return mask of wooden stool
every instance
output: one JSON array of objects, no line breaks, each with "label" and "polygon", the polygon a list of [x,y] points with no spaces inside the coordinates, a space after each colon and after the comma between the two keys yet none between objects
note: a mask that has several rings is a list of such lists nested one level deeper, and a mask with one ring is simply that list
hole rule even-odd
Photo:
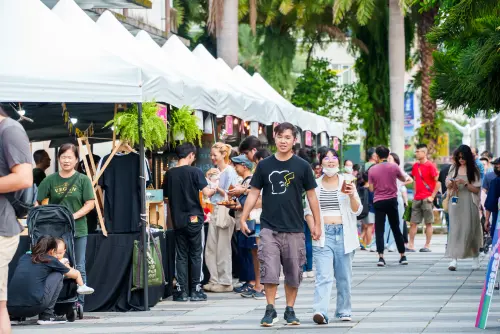
[{"label": "wooden stool", "polygon": [[147,201],[146,204],[146,215],[148,219],[148,223],[157,225],[162,226],[165,231],[166,229],[165,219],[164,202],[162,201]]}]

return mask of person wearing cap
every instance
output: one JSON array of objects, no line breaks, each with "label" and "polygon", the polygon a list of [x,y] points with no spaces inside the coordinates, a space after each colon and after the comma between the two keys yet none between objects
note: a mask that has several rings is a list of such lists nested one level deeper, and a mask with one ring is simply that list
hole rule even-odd
[{"label": "person wearing cap", "polygon": [[255,288],[262,291],[263,287],[260,283],[260,276],[254,272],[254,260],[252,255],[257,249],[255,237],[248,237],[241,233],[239,226],[239,222],[247,193],[248,195],[250,181],[252,176],[253,163],[243,154],[232,158],[230,158],[238,175],[241,179],[240,184],[228,192],[229,196],[237,199],[237,204],[232,208],[236,221],[236,225],[238,245],[238,250],[240,266],[239,280],[245,283],[240,287],[234,288],[234,292],[247,295],[251,293],[250,298],[253,294]]}]

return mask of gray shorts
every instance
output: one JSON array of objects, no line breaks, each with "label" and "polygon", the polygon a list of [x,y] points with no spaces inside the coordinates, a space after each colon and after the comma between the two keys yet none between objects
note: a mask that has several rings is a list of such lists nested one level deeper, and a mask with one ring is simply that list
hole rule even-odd
[{"label": "gray shorts", "polygon": [[434,223],[433,204],[426,199],[423,200],[413,200],[412,207],[411,218],[411,222],[414,223],[419,224],[423,222],[428,224],[429,223]]},{"label": "gray shorts", "polygon": [[291,287],[298,288],[302,280],[303,270],[303,266],[306,261],[305,236],[303,232],[295,233],[273,232],[272,230],[265,228],[260,231],[260,242],[258,246],[258,256],[260,263],[261,284],[279,284],[280,270],[282,265],[285,278],[285,284]]}]

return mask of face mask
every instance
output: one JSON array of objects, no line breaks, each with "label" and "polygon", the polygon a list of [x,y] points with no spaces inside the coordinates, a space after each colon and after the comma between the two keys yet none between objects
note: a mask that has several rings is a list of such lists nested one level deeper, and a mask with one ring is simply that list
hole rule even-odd
[{"label": "face mask", "polygon": [[339,173],[339,169],[340,168],[336,167],[331,168],[323,167],[323,172],[326,176],[331,177]]},{"label": "face mask", "polygon": [[349,167],[344,167],[345,172],[348,173],[352,173],[353,172],[353,168],[348,166]]}]

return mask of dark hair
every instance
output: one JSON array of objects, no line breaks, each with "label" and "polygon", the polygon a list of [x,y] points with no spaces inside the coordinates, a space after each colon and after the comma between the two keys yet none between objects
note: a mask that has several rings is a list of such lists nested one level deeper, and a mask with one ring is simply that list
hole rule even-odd
[{"label": "dark hair", "polygon": [[45,258],[48,252],[52,250],[57,250],[58,245],[56,240],[57,239],[51,236],[42,236],[32,250],[32,263],[36,264],[43,263],[49,263],[49,260]]},{"label": "dark hair", "polygon": [[374,147],[372,147],[367,150],[367,155],[366,160],[372,159],[370,158],[372,157],[375,152],[376,154],[376,148]]},{"label": "dark hair", "polygon": [[482,157],[478,160],[482,161],[485,161],[489,163],[489,159],[488,158],[483,156],[484,157]]},{"label": "dark hair", "polygon": [[319,162],[321,165],[324,159],[330,151],[333,155],[334,156],[338,158],[338,154],[337,153],[334,149],[330,148],[328,148],[328,150],[320,154]]},{"label": "dark hair", "polygon": [[79,160],[79,156],[78,149],[74,144],[70,143],[66,143],[66,144],[61,145],[58,150],[58,159],[66,152],[70,150],[72,151],[75,156],[77,160]]},{"label": "dark hair", "polygon": [[453,155],[454,159],[455,174],[454,177],[457,177],[458,173],[459,165],[460,167],[459,159],[460,155],[466,161],[466,165],[467,177],[469,183],[473,183],[477,179],[479,179],[480,175],[479,169],[477,167],[473,155],[472,151],[470,147],[466,145],[460,145]]},{"label": "dark hair", "polygon": [[346,159],[344,162],[344,167],[348,161],[349,162],[354,163],[350,160]]},{"label": "dark hair", "polygon": [[255,136],[248,136],[240,143],[239,148],[239,152],[243,154],[244,153],[250,151],[254,149],[257,149],[261,147],[261,141]]},{"label": "dark hair", "polygon": [[33,157],[35,164],[37,164],[41,163],[43,158],[49,155],[48,154],[45,150],[38,150],[33,153]]},{"label": "dark hair", "polygon": [[416,147],[417,149],[421,149],[423,148],[427,149],[428,148],[426,144],[424,144],[420,143],[422,144],[417,144]]},{"label": "dark hair", "polygon": [[317,167],[320,166],[321,166],[319,162],[313,162],[311,166],[313,170]]},{"label": "dark hair", "polygon": [[255,154],[254,155],[254,160],[256,161],[267,158],[268,157],[272,155],[267,149],[263,148],[259,148]]},{"label": "dark hair", "polygon": [[194,144],[188,142],[180,145],[175,148],[175,152],[178,158],[181,159],[187,158],[189,155],[189,154],[193,153],[196,155],[197,150]]},{"label": "dark hair", "polygon": [[394,158],[395,162],[399,167],[400,164],[400,160],[399,156],[395,153],[390,153],[390,155]]},{"label": "dark hair", "polygon": [[375,153],[376,151],[376,153],[380,159],[387,159],[390,153],[390,150],[386,147],[382,145],[381,145],[377,147]]},{"label": "dark hair", "polygon": [[481,156],[488,158],[490,160],[494,159],[493,158],[493,154],[487,150],[485,150],[485,151],[481,153]]},{"label": "dark hair", "polygon": [[358,171],[358,173],[361,169],[361,166],[358,164],[354,164],[353,167],[353,171]]},{"label": "dark hair", "polygon": [[6,106],[4,104],[0,103],[0,115],[5,117],[9,117],[6,111],[5,110]]},{"label": "dark hair", "polygon": [[312,152],[309,149],[305,148],[300,148],[298,151],[297,156],[308,162],[310,164],[312,162],[310,154]]},{"label": "dark hair", "polygon": [[232,149],[231,150],[229,156],[230,160],[231,159],[239,155],[240,154],[236,151]]},{"label": "dark hair", "polygon": [[291,130],[292,134],[294,138],[297,138],[298,131],[296,127],[290,123],[286,122],[282,123],[281,123],[274,128],[274,133],[275,135],[279,135],[283,134],[286,130]]},{"label": "dark hair", "polygon": [[317,153],[322,154],[323,152],[327,152],[329,148],[327,146],[323,146],[319,148],[318,149]]}]

